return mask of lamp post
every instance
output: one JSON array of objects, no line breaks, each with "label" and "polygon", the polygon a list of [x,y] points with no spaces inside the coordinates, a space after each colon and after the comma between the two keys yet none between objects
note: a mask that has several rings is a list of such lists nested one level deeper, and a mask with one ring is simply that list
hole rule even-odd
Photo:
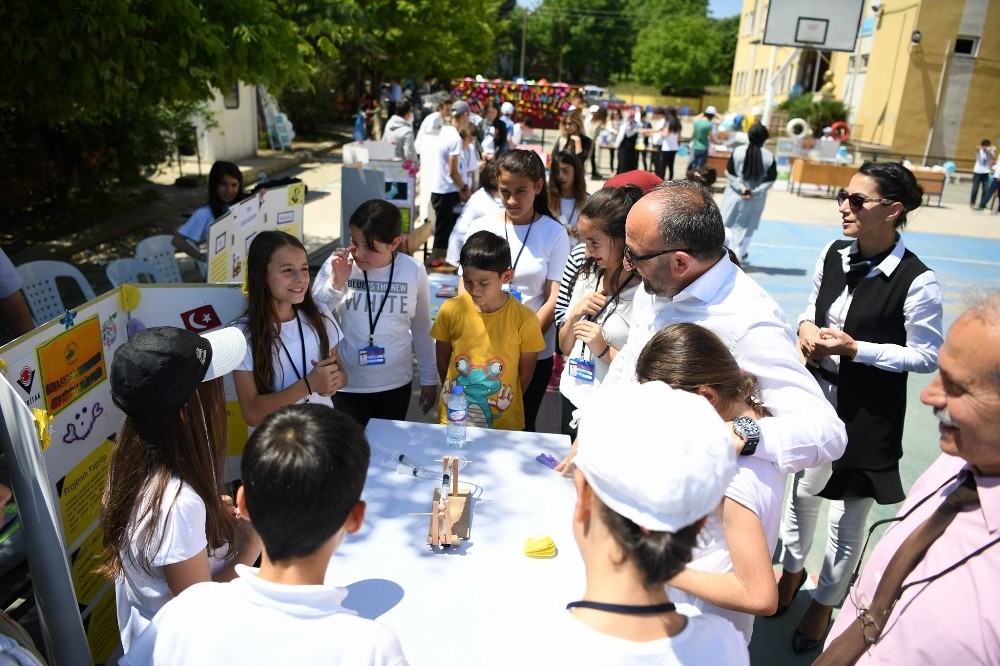
[{"label": "lamp post", "polygon": [[522,32],[520,58],[520,77],[523,81],[525,74],[525,60],[526,38],[527,21],[531,11],[524,10],[523,17]]}]

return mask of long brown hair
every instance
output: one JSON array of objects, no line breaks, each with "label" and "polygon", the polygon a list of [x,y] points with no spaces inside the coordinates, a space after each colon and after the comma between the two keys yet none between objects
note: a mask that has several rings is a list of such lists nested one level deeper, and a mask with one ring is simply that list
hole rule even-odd
[{"label": "long brown hair", "polygon": [[561,195],[557,175],[561,164],[569,164],[574,170],[573,193],[577,207],[582,206],[587,200],[587,191],[585,171],[580,159],[572,152],[568,150],[562,150],[552,156],[547,190],[548,194],[548,205],[554,215],[558,215],[561,208]]},{"label": "long brown hair", "polygon": [[[588,199],[580,213],[580,218],[586,217],[593,226],[608,236],[614,247],[617,258],[613,263],[609,280],[612,292],[607,297],[612,300],[607,312],[608,317],[615,311],[618,305],[622,288],[620,281],[624,269],[622,259],[624,252],[626,218],[631,208],[643,195],[642,190],[635,185],[629,184],[617,188],[605,187],[597,191]],[[571,281],[569,289],[571,293],[579,277],[587,277],[600,271],[595,259],[587,258]]]},{"label": "long brown hair", "polygon": [[[153,542],[157,526],[168,521],[176,497],[164,498],[168,484],[174,475],[195,491],[204,503],[206,511],[205,531],[209,548],[216,551],[227,544],[236,545],[237,528],[220,500],[222,468],[227,448],[225,399],[222,378],[203,382],[178,412],[161,419],[145,421],[126,416],[111,455],[107,485],[102,501],[100,526],[104,553],[103,562],[96,571],[112,579],[122,571],[122,553],[130,553],[130,543],[138,542],[139,561],[133,563],[152,575],[152,566],[146,555],[157,552],[161,544]],[[135,526],[146,520],[149,528],[134,533]],[[230,548],[229,557],[235,555],[235,548]]]},{"label": "long brown hair", "polygon": [[759,418],[772,415],[761,402],[756,377],[741,370],[736,360],[720,338],[708,329],[694,323],[680,323],[667,326],[656,333],[639,354],[636,365],[636,376],[640,383],[651,381],[663,381],[673,388],[696,394],[701,387],[712,387],[726,403],[723,407],[731,407],[743,401],[750,406]]},{"label": "long brown hair", "polygon": [[[253,377],[258,394],[275,393],[274,356],[277,352],[275,341],[280,337],[281,325],[267,280],[267,269],[273,253],[281,247],[292,246],[306,252],[303,244],[295,237],[281,231],[264,231],[257,234],[250,246],[246,260],[248,304],[241,321],[249,334],[248,341],[254,360]],[[306,288],[303,303],[292,306],[297,315],[301,312],[318,337],[320,359],[326,359],[330,352],[330,345],[324,321],[325,315],[321,314],[312,297],[311,290]]]}]

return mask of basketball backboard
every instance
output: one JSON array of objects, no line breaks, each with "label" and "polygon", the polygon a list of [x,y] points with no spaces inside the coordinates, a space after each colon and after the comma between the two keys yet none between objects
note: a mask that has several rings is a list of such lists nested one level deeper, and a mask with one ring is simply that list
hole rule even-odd
[{"label": "basketball backboard", "polygon": [[853,52],[860,26],[864,0],[770,0],[765,27],[763,43],[769,45]]}]

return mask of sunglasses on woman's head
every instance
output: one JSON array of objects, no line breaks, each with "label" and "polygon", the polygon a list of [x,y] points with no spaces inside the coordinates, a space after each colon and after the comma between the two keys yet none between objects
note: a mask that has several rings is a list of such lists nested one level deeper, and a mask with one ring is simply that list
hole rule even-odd
[{"label": "sunglasses on woman's head", "polygon": [[865,203],[870,202],[875,202],[881,204],[888,205],[896,202],[892,200],[879,198],[871,198],[859,193],[850,194],[845,190],[841,189],[837,196],[838,206],[842,206],[845,201],[849,202],[849,206],[852,211],[859,211],[863,209]]}]

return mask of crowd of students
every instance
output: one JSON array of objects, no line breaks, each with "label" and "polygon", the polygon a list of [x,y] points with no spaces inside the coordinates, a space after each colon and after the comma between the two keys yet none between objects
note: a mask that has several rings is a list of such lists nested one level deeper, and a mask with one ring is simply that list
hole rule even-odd
[{"label": "crowd of students", "polygon": [[[247,253],[248,308],[234,326],[202,336],[169,327],[144,330],[116,351],[110,374],[114,401],[127,415],[113,453],[102,517],[106,574],[115,580],[125,664],[260,658],[259,645],[281,638],[283,658],[386,664],[406,663],[392,630],[341,612],[341,592],[321,586],[329,556],[364,520],[363,488],[370,455],[363,429],[371,418],[406,419],[416,359],[420,408],[446,422],[445,395],[456,382],[467,393],[469,424],[488,428],[533,431],[556,357],[566,357],[560,378],[562,431],[576,439],[560,470],[572,473],[577,494],[573,531],[587,570],[586,592],[553,627],[551,660],[587,663],[746,663],[755,617],[784,613],[807,576],[803,568],[820,496],[832,499],[831,542],[817,597],[793,637],[797,653],[817,648],[825,637],[832,608],[846,595],[865,517],[874,502],[898,502],[906,372],[933,372],[942,338],[942,295],[934,274],[904,246],[899,231],[922,197],[911,172],[893,163],[865,164],[837,199],[846,240],[830,243],[817,263],[813,292],[794,336],[773,299],[740,270],[710,191],[697,182],[625,175],[588,197],[579,142],[570,135],[547,172],[536,151],[502,149],[503,122],[492,119],[494,146],[475,195],[462,190],[469,214],[436,243],[461,270],[459,294],[444,303],[432,325],[426,268],[402,251],[399,209],[384,201],[367,201],[350,217],[348,246],[333,253],[311,285],[303,244],[280,231],[259,233]],[[254,428],[242,459],[242,485],[231,498],[220,483],[226,441],[220,377],[232,371],[243,419]],[[245,618],[209,638],[193,640],[188,631],[221,605]],[[781,530],[785,573],[777,584],[771,562]],[[211,194],[225,206],[230,185],[222,175]],[[796,476],[781,526],[786,475]],[[630,414],[627,434],[619,428],[623,413]]]}]

